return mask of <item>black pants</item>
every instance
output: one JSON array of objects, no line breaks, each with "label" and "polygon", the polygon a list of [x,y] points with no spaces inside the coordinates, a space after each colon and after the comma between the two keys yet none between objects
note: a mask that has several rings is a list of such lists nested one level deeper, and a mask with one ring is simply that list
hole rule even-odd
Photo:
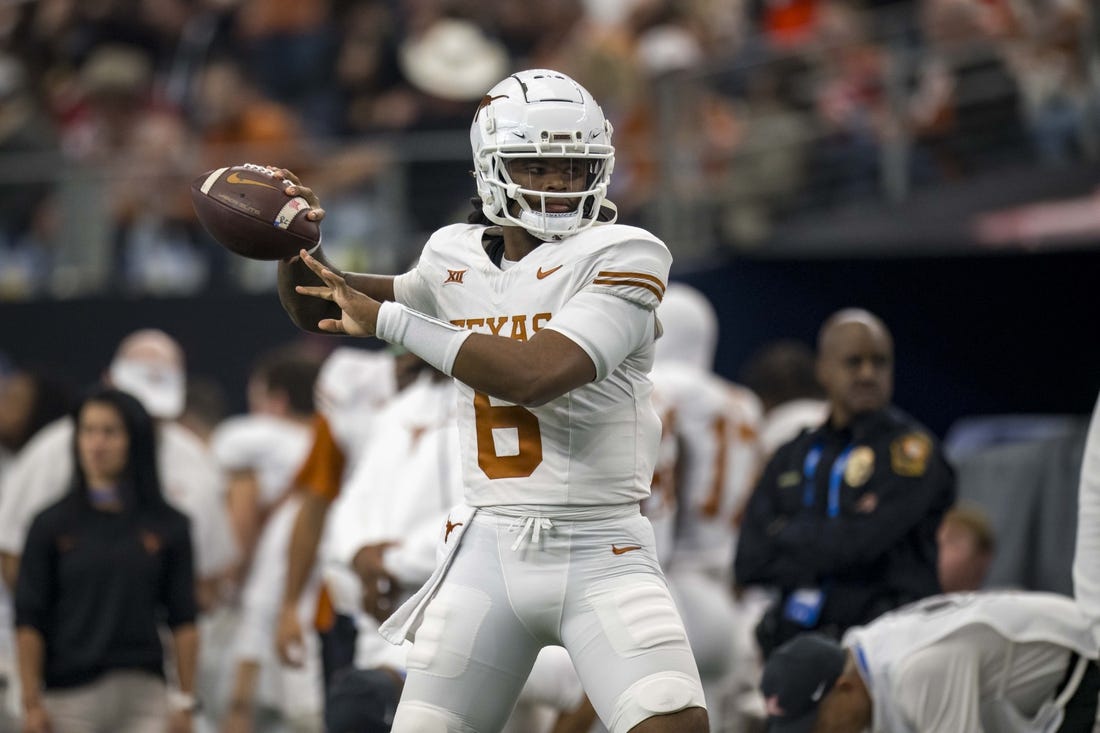
[{"label": "black pants", "polygon": [[336,613],[333,627],[320,634],[323,675],[323,687],[326,699],[334,676],[337,672],[352,666],[355,654],[357,631],[354,621],[351,617]]},{"label": "black pants", "polygon": [[[1098,707],[1098,696],[1100,696],[1100,669],[1096,660],[1088,662],[1085,672],[1075,692],[1065,706],[1065,716],[1062,724],[1057,733],[1091,733],[1095,723]],[[1078,654],[1073,654],[1066,673],[1055,694],[1059,694],[1068,682],[1078,662]]]}]

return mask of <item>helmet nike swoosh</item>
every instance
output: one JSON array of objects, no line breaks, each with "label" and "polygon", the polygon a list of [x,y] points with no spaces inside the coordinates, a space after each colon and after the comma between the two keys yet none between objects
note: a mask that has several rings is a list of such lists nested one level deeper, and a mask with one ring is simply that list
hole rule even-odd
[{"label": "helmet nike swoosh", "polygon": [[816,702],[820,700],[825,692],[826,684],[823,680],[811,696],[812,701]]}]

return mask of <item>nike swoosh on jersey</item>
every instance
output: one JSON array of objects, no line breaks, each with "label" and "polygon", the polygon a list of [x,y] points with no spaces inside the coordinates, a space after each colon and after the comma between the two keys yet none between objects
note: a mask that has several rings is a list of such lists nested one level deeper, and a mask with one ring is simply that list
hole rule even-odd
[{"label": "nike swoosh on jersey", "polygon": [[540,266],[536,274],[537,279],[541,280],[551,275],[561,269],[562,265],[557,266],[544,271]]},{"label": "nike swoosh on jersey", "polygon": [[279,190],[276,186],[259,181],[245,178],[241,178],[239,172],[235,171],[225,178],[227,183],[234,184],[254,185],[271,188],[275,190]]},{"label": "nike swoosh on jersey", "polygon": [[619,547],[612,545],[611,549],[614,555],[621,555],[628,552],[642,549],[641,546],[629,546]]}]

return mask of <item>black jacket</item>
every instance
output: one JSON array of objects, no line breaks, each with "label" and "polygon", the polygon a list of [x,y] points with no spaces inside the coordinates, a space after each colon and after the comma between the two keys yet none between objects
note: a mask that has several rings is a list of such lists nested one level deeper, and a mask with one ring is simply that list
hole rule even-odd
[{"label": "black jacket", "polygon": [[[846,430],[837,430],[827,425],[804,433],[778,450],[768,464],[748,504],[735,559],[735,575],[738,585],[764,585],[778,588],[782,595],[757,632],[765,651],[805,629],[812,627],[838,637],[848,627],[867,623],[885,611],[938,592],[936,532],[942,517],[955,501],[955,476],[933,435],[910,417],[894,407],[856,418]],[[783,609],[791,591],[802,588],[820,589],[825,596],[817,623],[808,628],[785,620]],[[830,510],[830,493],[836,494]]]},{"label": "black jacket", "polygon": [[32,627],[40,632],[45,643],[44,682],[47,689],[79,686],[111,670],[141,670],[163,676],[163,655],[158,628],[161,622],[171,628],[194,623],[196,616],[190,530],[187,516],[167,506],[140,514],[103,512],[82,506],[69,495],[36,516],[27,535],[14,599],[16,625]]}]

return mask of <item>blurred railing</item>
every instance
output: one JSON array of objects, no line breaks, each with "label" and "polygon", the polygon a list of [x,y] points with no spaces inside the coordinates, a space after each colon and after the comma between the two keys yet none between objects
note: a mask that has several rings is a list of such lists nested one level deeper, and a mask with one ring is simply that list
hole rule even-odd
[{"label": "blurred railing", "polygon": [[[997,171],[1005,165],[1056,165],[1067,158],[1096,160],[1100,149],[1100,75],[1095,36],[1082,27],[1073,68],[1081,74],[1069,85],[1042,87],[1042,79],[1022,80],[1007,60],[1011,54],[991,44],[958,43],[934,51],[914,43],[911,23],[881,13],[868,40],[781,54],[749,46],[739,55],[654,80],[642,125],[616,119],[617,162],[611,198],[620,204],[623,220],[650,228],[668,241],[681,264],[727,250],[746,251],[766,247],[776,222],[808,212],[906,199],[914,192]],[[123,162],[77,163],[60,153],[0,153],[0,198],[11,202],[31,189],[53,192],[20,233],[7,232],[0,246],[0,299],[67,298],[103,292],[183,296],[222,289],[256,291],[274,287],[274,265],[230,257],[207,238],[190,215],[186,191],[191,180],[208,167],[245,161],[281,162],[282,150],[196,148],[174,152],[175,163],[163,165]],[[466,130],[435,133],[411,133],[363,142],[321,141],[295,153],[326,206],[325,249],[339,265],[352,269],[397,273],[414,259],[425,235],[440,224],[465,218],[473,192]]]},{"label": "blurred railing", "polygon": [[[703,257],[723,250],[750,251],[767,245],[777,221],[820,210],[905,201],[915,193],[1015,167],[1055,168],[1075,161],[1100,159],[1100,63],[1096,28],[1080,25],[1074,45],[1048,48],[1015,40],[1001,43],[949,36],[933,46],[914,42],[917,33],[911,7],[879,10],[866,27],[866,40],[781,54],[750,47],[735,57],[665,77],[656,83],[658,193],[640,213],[644,224],[675,244],[680,258]],[[1060,67],[1043,69],[1038,57],[1047,52],[1059,55]]]}]

